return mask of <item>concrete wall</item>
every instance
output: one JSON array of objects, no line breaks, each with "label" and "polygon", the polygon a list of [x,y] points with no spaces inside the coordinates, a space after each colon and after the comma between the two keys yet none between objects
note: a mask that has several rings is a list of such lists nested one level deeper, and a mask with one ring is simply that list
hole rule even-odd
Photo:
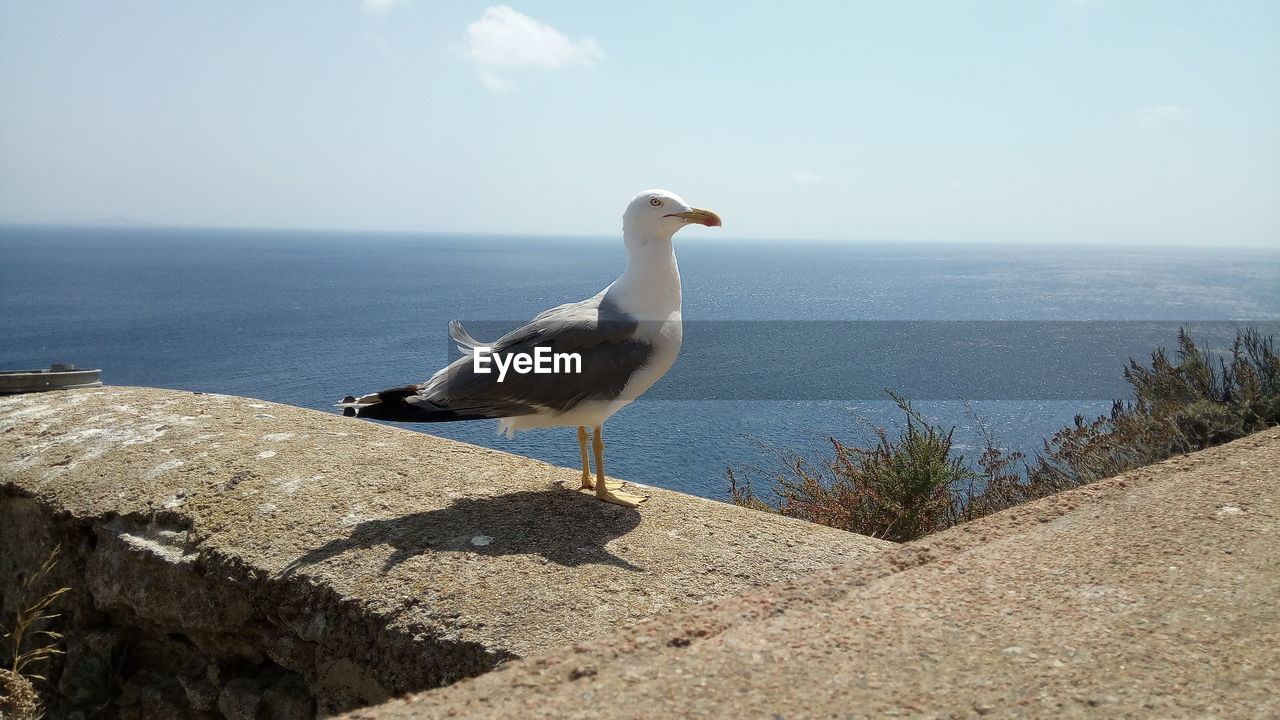
[{"label": "concrete wall", "polygon": [[839,567],[668,615],[564,649],[510,663],[493,672],[437,690],[350,712],[346,720],[488,719],[761,718],[927,719],[1122,718],[1280,719],[1280,427],[1226,445],[1176,458],[989,516]]},{"label": "concrete wall", "polygon": [[60,692],[54,717],[109,702],[108,717],[301,718],[357,707],[486,672],[509,660],[564,647],[642,620],[879,553],[888,543],[657,489],[639,511],[601,503],[576,489],[578,471],[403,430],[303,409],[234,397],[142,388],[105,388],[0,397],[0,619],[13,617],[19,583],[59,544],[63,554],[50,584],[73,588],[60,603],[67,656],[45,668]]}]

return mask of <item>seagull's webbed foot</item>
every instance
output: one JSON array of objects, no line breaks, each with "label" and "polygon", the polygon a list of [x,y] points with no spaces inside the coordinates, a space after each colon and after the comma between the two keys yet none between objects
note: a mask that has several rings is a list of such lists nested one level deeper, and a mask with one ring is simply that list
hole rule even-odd
[{"label": "seagull's webbed foot", "polygon": [[603,489],[597,488],[595,492],[596,498],[602,501],[626,507],[635,508],[650,498],[647,496],[634,494],[608,488]]}]

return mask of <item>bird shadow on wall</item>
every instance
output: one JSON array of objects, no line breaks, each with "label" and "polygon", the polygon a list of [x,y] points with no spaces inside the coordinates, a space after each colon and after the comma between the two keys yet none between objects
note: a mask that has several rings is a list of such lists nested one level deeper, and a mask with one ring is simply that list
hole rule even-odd
[{"label": "bird shadow on wall", "polygon": [[555,483],[546,491],[523,491],[484,498],[460,498],[445,508],[390,519],[370,520],[356,524],[349,536],[330,541],[293,561],[281,574],[287,576],[307,565],[313,565],[352,550],[388,545],[395,549],[383,565],[383,573],[412,557],[431,552],[463,552],[489,556],[535,554],[557,564],[570,567],[591,564],[609,565],[642,573],[643,569],[607,551],[605,545],[637,528],[641,518],[638,510],[600,502],[589,494],[569,491]]}]

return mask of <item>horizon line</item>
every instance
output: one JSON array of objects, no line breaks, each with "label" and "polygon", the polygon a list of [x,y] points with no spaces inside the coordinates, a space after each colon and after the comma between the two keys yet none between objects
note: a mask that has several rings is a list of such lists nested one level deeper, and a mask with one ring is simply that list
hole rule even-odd
[{"label": "horizon line", "polygon": [[[611,234],[453,230],[340,228],[297,226],[209,225],[154,223],[129,219],[104,218],[100,220],[76,221],[19,221],[0,219],[0,227],[75,228],[109,230],[183,230],[322,233],[326,234],[349,233],[375,235],[495,237],[524,237],[574,240],[621,238],[621,231]],[[1131,240],[1123,241],[1083,239],[1072,241],[1053,240],[881,238],[783,237],[718,235],[698,238],[695,242],[737,242],[760,243],[774,242],[830,244],[987,245],[1062,247],[1082,246],[1139,247],[1192,247],[1215,248],[1230,247],[1280,250],[1280,244],[1266,241],[1187,241]]]}]

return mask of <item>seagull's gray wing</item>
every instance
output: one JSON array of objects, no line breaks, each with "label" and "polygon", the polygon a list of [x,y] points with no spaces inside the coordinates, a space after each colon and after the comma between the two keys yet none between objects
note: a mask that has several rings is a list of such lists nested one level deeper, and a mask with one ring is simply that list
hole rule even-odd
[{"label": "seagull's gray wing", "polygon": [[[648,363],[654,353],[652,343],[636,339],[639,321],[618,309],[605,293],[580,302],[562,305],[542,313],[529,323],[501,337],[491,346],[494,354],[533,353],[537,347],[545,347],[553,353],[577,353],[581,358],[581,373],[519,374],[509,370],[503,382],[498,382],[498,371],[491,360],[489,374],[475,372],[470,355],[459,359],[416,388],[415,396],[403,399],[427,412],[442,412],[451,416],[439,419],[498,418],[532,414],[542,409],[564,412],[587,400],[611,400],[619,395],[633,374]],[[474,347],[479,345],[458,324],[454,339]]]}]

